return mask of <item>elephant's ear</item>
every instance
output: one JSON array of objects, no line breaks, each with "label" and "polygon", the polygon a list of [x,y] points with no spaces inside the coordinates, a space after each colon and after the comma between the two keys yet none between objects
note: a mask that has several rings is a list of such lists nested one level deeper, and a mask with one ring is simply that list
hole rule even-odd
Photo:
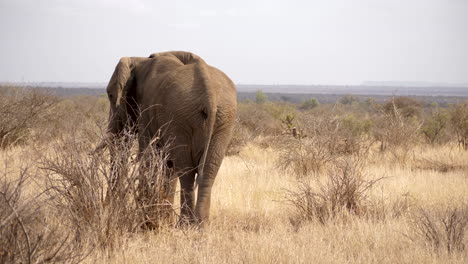
[{"label": "elephant's ear", "polygon": [[122,57],[116,67],[107,87],[107,92],[109,96],[109,100],[117,107],[121,105],[123,98],[126,98],[128,91],[131,87],[132,79],[132,71],[135,66],[134,58],[126,57]]},{"label": "elephant's ear", "polygon": [[149,58],[137,57],[122,57],[116,67],[107,87],[107,91],[111,107],[110,109],[109,122],[109,132],[116,134],[120,132],[128,122],[131,117],[131,121],[135,121],[137,114],[135,106],[135,101],[129,97],[132,93],[129,91],[134,89],[136,84],[135,77],[133,73],[135,68],[136,67]]}]

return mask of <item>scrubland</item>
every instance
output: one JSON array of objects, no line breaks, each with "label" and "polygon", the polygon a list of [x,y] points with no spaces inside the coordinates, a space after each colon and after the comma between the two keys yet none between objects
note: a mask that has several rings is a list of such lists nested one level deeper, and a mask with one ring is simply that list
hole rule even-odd
[{"label": "scrubland", "polygon": [[[176,226],[178,201],[170,209],[158,195],[158,180],[152,183],[153,193],[141,198],[140,185],[135,186],[141,167],[133,160],[135,145],[125,147],[129,158],[121,164],[128,179],[113,197],[108,194],[109,162],[108,153],[90,153],[104,133],[108,111],[107,99],[103,97],[82,97],[60,98],[41,93],[34,94],[29,91],[2,90],[0,126],[2,139],[0,158],[0,262],[11,263],[316,263],[466,263],[468,259],[467,239],[468,219],[468,152],[465,141],[468,136],[468,104],[463,102],[445,107],[406,98],[395,98],[383,104],[377,104],[370,99],[361,102],[349,95],[333,105],[322,105],[311,99],[300,105],[269,101],[259,93],[256,102],[240,102],[239,117],[232,143],[215,182],[210,221],[204,228]],[[163,162],[155,162],[147,179],[160,177]],[[164,160],[164,154],[156,151],[152,157],[158,161]]]}]

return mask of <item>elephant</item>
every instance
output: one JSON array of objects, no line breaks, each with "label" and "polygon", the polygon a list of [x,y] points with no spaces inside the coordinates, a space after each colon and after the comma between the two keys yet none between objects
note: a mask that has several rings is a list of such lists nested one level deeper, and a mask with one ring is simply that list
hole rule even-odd
[{"label": "elephant", "polygon": [[[151,145],[151,140],[164,128],[158,144],[164,145],[170,141],[172,146],[169,150],[167,166],[182,174],[179,178],[181,189],[180,198],[181,210],[180,217],[190,223],[203,225],[209,218],[212,187],[230,141],[237,116],[237,100],[236,87],[230,78],[220,70],[207,64],[202,58],[190,52],[178,51],[171,51],[152,54],[148,57],[124,57],[120,59],[107,86],[107,91],[110,107],[107,137],[122,137],[122,132],[131,124],[137,124],[135,134],[138,141],[140,155]],[[96,149],[103,149],[109,141],[103,140]],[[198,188],[196,200],[194,192]],[[171,203],[175,200],[172,194]]]}]

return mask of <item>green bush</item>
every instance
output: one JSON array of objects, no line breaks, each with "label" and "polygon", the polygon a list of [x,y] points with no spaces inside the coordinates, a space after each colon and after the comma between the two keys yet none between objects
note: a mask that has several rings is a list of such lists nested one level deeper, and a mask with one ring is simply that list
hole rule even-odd
[{"label": "green bush", "polygon": [[309,110],[314,108],[320,105],[319,101],[315,98],[310,98],[306,100],[302,102],[302,103],[299,107],[299,109],[304,110]]},{"label": "green bush", "polygon": [[344,105],[352,105],[354,103],[359,102],[358,98],[356,96],[350,95],[346,95],[342,97],[339,102]]},{"label": "green bush", "polygon": [[261,104],[266,102],[268,99],[266,95],[260,90],[257,90],[256,94],[256,98],[255,101],[257,104]]},{"label": "green bush", "polygon": [[466,150],[468,150],[468,101],[465,102],[461,103],[460,103],[453,106],[451,110],[451,115],[450,122],[456,135],[457,135],[457,140],[460,145]]},{"label": "green bush", "polygon": [[367,119],[360,119],[356,117],[356,116],[352,114],[349,114],[344,116],[341,120],[343,129],[347,132],[352,136],[354,137],[358,137],[369,133],[371,130],[373,124],[371,120]]},{"label": "green bush", "polygon": [[421,130],[426,139],[430,144],[434,144],[440,137],[447,124],[449,120],[449,116],[447,112],[442,109],[436,108],[432,113],[425,121],[425,122],[422,127]]}]

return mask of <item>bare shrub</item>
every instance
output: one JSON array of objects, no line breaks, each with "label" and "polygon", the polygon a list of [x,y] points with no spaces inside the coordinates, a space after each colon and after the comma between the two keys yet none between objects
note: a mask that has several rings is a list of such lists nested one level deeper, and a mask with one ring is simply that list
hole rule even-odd
[{"label": "bare shrub", "polygon": [[227,151],[227,155],[237,154],[243,146],[250,142],[254,142],[261,147],[272,147],[277,142],[276,137],[289,134],[293,126],[292,122],[297,112],[296,108],[292,105],[287,103],[267,102],[259,104],[248,102],[238,104],[238,116],[237,123],[234,129],[233,137],[230,145]]},{"label": "bare shrub", "polygon": [[394,98],[382,106],[376,106],[378,111],[380,112],[380,115],[375,117],[374,124],[374,138],[378,141],[380,141],[380,150],[383,151],[389,150],[395,162],[404,164],[408,161],[410,152],[413,146],[418,143],[422,123],[416,118],[417,114],[415,112],[414,107],[410,105],[406,108],[398,105],[398,100]]},{"label": "bare shrub", "polygon": [[415,242],[419,242],[435,250],[445,249],[449,254],[458,251],[462,251],[465,249],[466,237],[466,231],[468,224],[468,211],[466,206],[459,208],[453,208],[435,212],[422,209],[412,215],[410,219],[410,233],[405,235]]},{"label": "bare shrub", "polygon": [[291,138],[282,139],[281,143],[283,146],[280,153],[280,162],[279,166],[283,169],[291,168],[297,177],[302,177],[311,174],[322,172],[330,162],[334,160],[334,155],[329,151],[331,141],[321,137],[310,137],[305,139],[289,137]]},{"label": "bare shrub", "polygon": [[298,177],[305,176],[311,173],[318,173],[322,171],[328,163],[332,161],[334,157],[334,145],[337,139],[332,136],[336,135],[337,127],[332,124],[329,119],[322,117],[309,116],[300,121],[302,123],[301,127],[307,132],[307,138],[289,136],[282,138],[280,148],[280,161],[279,166],[283,169],[291,168]]},{"label": "bare shrub", "polygon": [[56,104],[58,99],[50,94],[42,90],[5,86],[0,86],[0,147],[4,148],[8,146],[25,142],[31,138],[32,134],[32,129],[47,122],[52,113],[52,109]]},{"label": "bare shrub", "polygon": [[391,210],[391,217],[393,218],[397,218],[406,215],[410,212],[410,210],[414,205],[415,204],[414,199],[408,192],[402,195],[392,203]]},{"label": "bare shrub", "polygon": [[255,136],[262,135],[280,135],[283,131],[279,117],[275,117],[276,111],[273,111],[270,107],[275,105],[269,102],[262,104],[244,103],[238,105],[238,110],[239,124],[247,129],[251,134]]},{"label": "bare shrub", "polygon": [[246,144],[252,141],[253,141],[254,135],[250,132],[248,128],[241,124],[243,123],[238,118],[234,127],[233,132],[232,138],[227,150],[226,155],[229,156],[233,155],[237,155]]},{"label": "bare shrub", "polygon": [[34,197],[27,197],[25,193],[31,176],[29,172],[28,168],[21,169],[18,176],[12,176],[6,164],[5,170],[0,181],[0,263],[76,263],[81,262],[86,255],[84,250],[76,245],[67,231],[48,214],[48,209],[43,198],[41,193]]},{"label": "bare shrub", "polygon": [[300,129],[307,137],[286,137],[281,140],[280,151],[280,167],[284,169],[292,168],[295,174],[299,176],[304,176],[311,173],[315,174],[324,171],[328,165],[341,157],[349,155],[359,156],[363,157],[366,156],[372,143],[366,136],[366,132],[369,128],[365,128],[364,122],[358,121],[348,116],[342,117],[335,116],[325,113],[303,116],[300,121]]},{"label": "bare shrub", "polygon": [[172,222],[174,212],[170,200],[169,185],[173,183],[172,172],[166,164],[165,148],[155,149],[157,138],[141,157],[136,157],[133,148],[135,136],[128,134],[120,140],[115,139],[109,147],[113,158],[97,153],[88,154],[92,146],[86,142],[70,141],[55,147],[44,161],[43,166],[47,172],[48,194],[55,208],[64,212],[63,217],[64,222],[75,232],[75,240],[79,243],[88,243],[104,248],[113,249],[119,246],[126,234],[144,229],[153,229],[161,227]]},{"label": "bare shrub", "polygon": [[288,191],[286,197],[288,203],[292,204],[295,210],[295,214],[291,221],[297,224],[306,221],[317,220],[323,224],[329,220],[334,219],[338,216],[343,216],[343,212],[359,216],[365,215],[370,204],[369,199],[369,192],[372,188],[381,178],[371,180],[367,179],[363,173],[364,162],[358,158],[348,157],[335,162],[327,172],[325,179],[315,178],[300,181],[298,191]]}]

